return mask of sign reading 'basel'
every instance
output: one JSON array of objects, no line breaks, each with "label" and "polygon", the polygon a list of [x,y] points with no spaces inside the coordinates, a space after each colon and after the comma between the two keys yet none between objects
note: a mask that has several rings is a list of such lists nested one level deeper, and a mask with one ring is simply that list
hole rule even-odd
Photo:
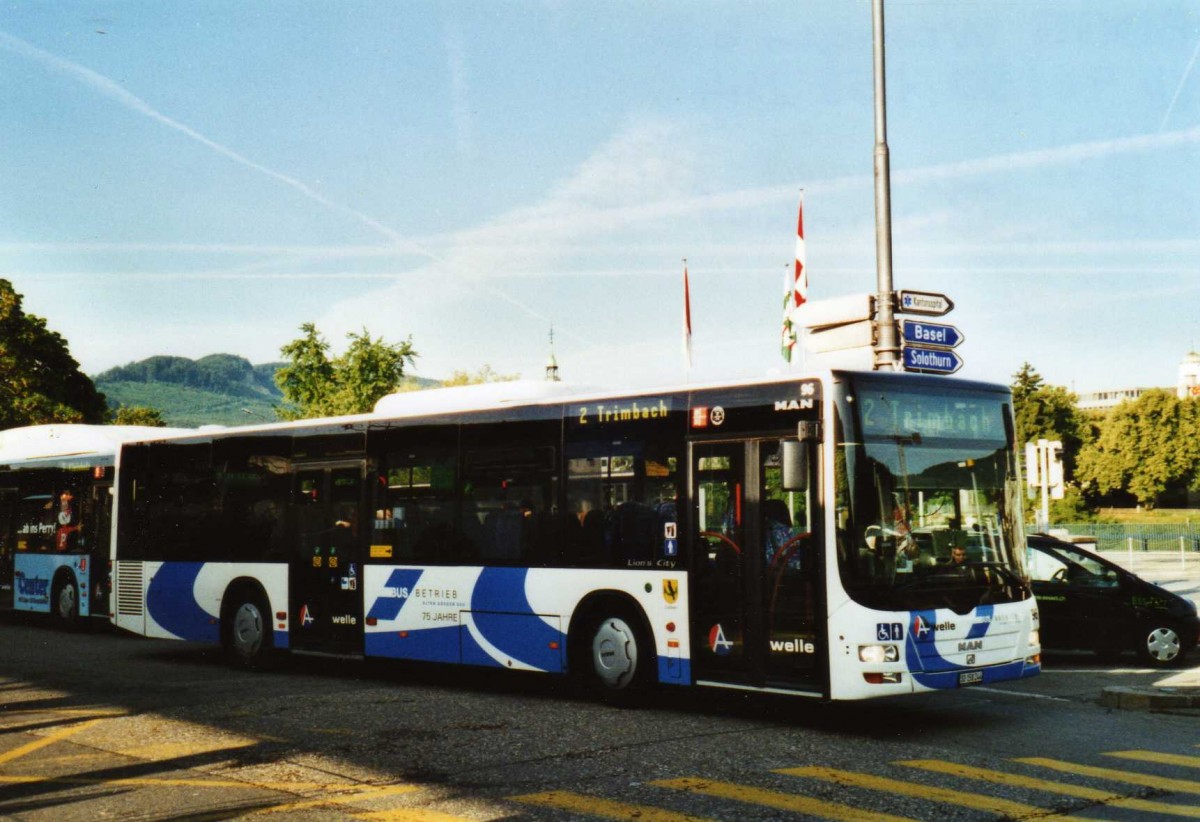
[{"label": "sign reading 'basel'", "polygon": [[965,338],[961,331],[955,326],[914,320],[904,320],[902,324],[902,331],[903,339],[906,344],[930,345],[948,348],[956,348]]}]

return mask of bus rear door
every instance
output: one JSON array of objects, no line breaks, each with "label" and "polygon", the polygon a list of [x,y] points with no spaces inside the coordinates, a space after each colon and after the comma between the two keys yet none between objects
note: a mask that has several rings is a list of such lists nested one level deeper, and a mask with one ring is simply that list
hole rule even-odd
[{"label": "bus rear door", "polygon": [[294,649],[343,654],[361,654],[363,650],[363,598],[361,582],[363,557],[364,530],[369,524],[364,515],[364,491],[365,461],[297,467],[294,479],[292,499],[295,529],[289,578],[291,626],[291,644]]}]

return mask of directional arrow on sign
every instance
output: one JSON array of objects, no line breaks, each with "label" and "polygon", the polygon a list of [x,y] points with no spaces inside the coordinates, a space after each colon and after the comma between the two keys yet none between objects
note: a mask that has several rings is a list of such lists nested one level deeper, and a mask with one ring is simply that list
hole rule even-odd
[{"label": "directional arrow on sign", "polygon": [[911,344],[937,346],[948,348],[955,348],[965,339],[965,335],[955,326],[930,322],[910,320],[905,319],[902,324],[902,332],[904,343]]},{"label": "directional arrow on sign", "polygon": [[933,316],[941,316],[946,314],[954,308],[954,304],[946,294],[937,293],[902,290],[897,292],[897,310],[903,313]]},{"label": "directional arrow on sign", "polygon": [[945,375],[954,373],[960,369],[964,363],[961,357],[955,352],[945,349],[916,346],[906,346],[903,350],[903,366],[906,371],[910,371]]}]

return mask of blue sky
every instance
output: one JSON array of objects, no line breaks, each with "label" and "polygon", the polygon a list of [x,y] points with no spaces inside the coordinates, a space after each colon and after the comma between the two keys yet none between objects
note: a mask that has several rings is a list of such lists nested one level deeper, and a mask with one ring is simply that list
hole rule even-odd
[{"label": "blue sky", "polygon": [[[3,3],[0,20],[0,270],[92,373],[158,353],[198,357],[223,351],[270,362],[304,322],[315,322],[337,351],[351,330],[415,343],[421,375],[439,377],[489,364],[499,372],[541,377],[551,324],[564,378],[594,385],[647,385],[757,376],[786,370],[778,346],[784,271],[793,255],[796,203],[803,188],[811,298],[822,299],[875,290],[871,2],[574,2],[499,2],[283,4],[108,2]],[[963,376],[1005,382],[1027,360],[1052,382],[1081,390],[1174,383],[1178,363],[1200,335],[1200,0],[892,2],[887,12],[888,104],[896,287],[947,293],[958,306],[947,319],[965,332]],[[681,351],[681,260],[689,259],[694,337],[693,369],[686,374]]]}]

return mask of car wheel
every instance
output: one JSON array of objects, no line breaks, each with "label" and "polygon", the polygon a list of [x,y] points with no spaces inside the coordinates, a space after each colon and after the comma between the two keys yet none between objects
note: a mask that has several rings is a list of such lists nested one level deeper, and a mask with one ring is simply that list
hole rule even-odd
[{"label": "car wheel", "polygon": [[1179,632],[1172,624],[1155,622],[1147,625],[1139,635],[1140,639],[1137,650],[1140,659],[1147,664],[1156,667],[1168,667],[1178,664],[1182,658],[1183,647]]}]

